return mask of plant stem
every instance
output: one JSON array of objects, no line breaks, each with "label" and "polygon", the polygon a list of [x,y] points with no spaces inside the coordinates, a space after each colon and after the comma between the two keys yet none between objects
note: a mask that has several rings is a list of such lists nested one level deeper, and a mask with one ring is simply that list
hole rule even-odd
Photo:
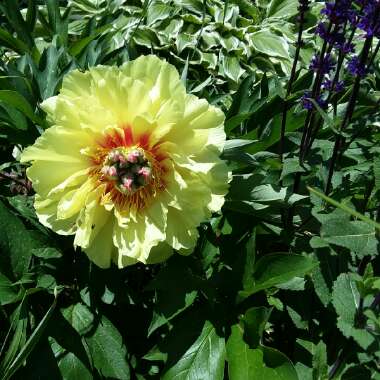
[{"label": "plant stem", "polygon": [[[283,162],[284,140],[285,139],[286,123],[288,107],[287,98],[291,94],[292,88],[293,83],[296,77],[296,71],[299,58],[300,51],[302,44],[302,37],[305,20],[305,16],[306,10],[302,8],[300,13],[299,20],[299,27],[297,41],[296,46],[296,50],[293,62],[290,78],[287,85],[287,89],[283,107],[281,127],[281,133],[279,149],[279,153],[281,162]],[[302,3],[299,8],[299,10],[302,6]]]},{"label": "plant stem", "polygon": [[[346,110],[345,115],[339,130],[342,131],[345,129],[350,122],[353,114],[358,93],[359,93],[361,77],[360,75],[356,75],[356,76],[352,92]],[[343,135],[337,135],[335,142],[332,157],[330,161],[329,167],[328,176],[325,189],[325,194],[328,194],[330,190],[332,178],[334,171],[339,151],[344,141]],[[373,37],[368,37],[365,42],[361,54],[360,65],[364,67],[372,44]]]}]

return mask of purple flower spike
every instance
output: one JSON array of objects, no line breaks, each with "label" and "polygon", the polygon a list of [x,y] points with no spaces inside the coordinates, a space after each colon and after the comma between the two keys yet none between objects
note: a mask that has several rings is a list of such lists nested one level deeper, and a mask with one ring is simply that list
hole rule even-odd
[{"label": "purple flower spike", "polygon": [[301,98],[300,100],[301,102],[302,107],[307,110],[309,110],[313,109],[313,105],[311,101],[310,102],[311,92],[309,91],[305,91],[305,92]]},{"label": "purple flower spike", "polygon": [[344,89],[344,81],[337,81],[333,87],[333,81],[329,79],[325,79],[322,84],[322,86],[324,90],[333,91],[337,93],[342,92]]},{"label": "purple flower spike", "polygon": [[318,57],[317,56],[313,56],[309,68],[314,71],[316,72],[321,71],[322,74],[328,74],[333,68],[334,70],[335,63],[332,58],[330,54],[326,54],[324,58],[322,60]]},{"label": "purple flower spike", "polygon": [[352,59],[348,62],[347,67],[348,71],[354,76],[364,77],[366,74],[366,70],[364,65],[362,64],[357,56],[355,56],[351,58]]},{"label": "purple flower spike", "polygon": [[[304,95],[300,99],[302,107],[307,110],[309,110],[313,109],[314,105],[312,101],[310,100],[312,99],[310,91],[305,91]],[[328,105],[327,101],[320,96],[316,99],[316,103],[323,109],[326,109]]]}]

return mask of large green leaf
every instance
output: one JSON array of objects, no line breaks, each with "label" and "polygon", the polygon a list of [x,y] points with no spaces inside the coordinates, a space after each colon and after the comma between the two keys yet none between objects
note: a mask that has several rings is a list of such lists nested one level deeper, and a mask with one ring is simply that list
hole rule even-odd
[{"label": "large green leaf", "polygon": [[328,242],[348,249],[355,253],[360,257],[367,255],[375,256],[377,252],[377,240],[375,236],[375,227],[365,222],[359,221],[351,221],[343,223],[340,218],[333,218],[328,220],[322,225],[321,232],[321,237]]},{"label": "large green leaf", "polygon": [[5,305],[9,303],[12,303],[17,297],[17,293],[16,289],[17,289],[7,277],[1,273],[0,274],[0,305]]},{"label": "large green leaf", "polygon": [[33,109],[29,102],[20,94],[18,92],[9,90],[0,90],[0,101],[1,101],[19,110],[20,111],[31,120],[39,124],[43,124],[42,123],[41,119],[35,114]]},{"label": "large green leaf", "polygon": [[359,345],[366,349],[367,349],[370,344],[374,342],[374,338],[367,330],[358,328],[356,326],[356,320],[357,310],[359,306],[359,293],[356,284],[348,273],[342,273],[334,283],[332,295],[332,302],[338,316],[338,321],[337,325],[345,337],[353,337]]},{"label": "large green leaf", "polygon": [[296,1],[290,0],[272,0],[269,4],[267,8],[267,16],[270,17],[277,17],[282,19],[287,18],[296,14],[297,14],[298,10],[297,11],[298,4]]},{"label": "large green leaf", "polygon": [[262,347],[255,349],[250,349],[243,339],[243,329],[238,325],[234,325],[226,346],[227,350],[228,372],[230,380],[298,380],[297,373],[292,364],[287,357],[278,351],[270,348]]},{"label": "large green leaf", "polygon": [[61,373],[64,380],[92,380],[93,376],[89,370],[77,357],[74,353],[68,351],[64,356],[59,363],[59,368]]},{"label": "large green leaf", "polygon": [[105,377],[109,377],[122,380],[128,380],[130,377],[130,371],[126,356],[127,352],[126,348],[123,343],[122,338],[119,332],[116,328],[104,315],[96,328],[93,334],[85,338],[95,368]]},{"label": "large green leaf", "polygon": [[66,319],[80,335],[82,335],[87,332],[91,329],[94,317],[91,311],[84,305],[80,303],[76,303],[78,304],[71,305],[62,311],[63,315]]},{"label": "large green leaf", "polygon": [[162,377],[163,380],[193,380],[206,379],[221,380],[223,379],[225,355],[225,342],[223,337],[219,336],[214,327],[210,322],[206,321],[200,335],[190,348],[185,353],[178,361],[177,363],[166,371]]},{"label": "large green leaf", "polygon": [[282,37],[274,34],[268,29],[264,29],[257,32],[251,34],[250,39],[251,37],[251,42],[254,48],[258,51],[267,55],[272,56],[284,58],[289,58],[289,46],[286,40]]},{"label": "large green leaf", "polygon": [[6,380],[11,379],[17,370],[23,365],[30,354],[41,338],[44,332],[48,325],[56,306],[57,302],[57,293],[55,293],[53,302],[44,316],[35,328],[30,336],[23,345],[18,352],[16,357],[9,363],[5,369],[3,375],[2,380]]},{"label": "large green leaf", "polygon": [[311,258],[305,256],[292,254],[278,253],[267,255],[256,262],[255,266],[254,274],[253,276],[251,286],[243,291],[239,292],[240,296],[244,298],[257,292],[286,282],[297,276],[303,276],[312,270],[312,269],[319,264]]},{"label": "large green leaf", "polygon": [[148,286],[147,289],[156,291],[156,300],[152,320],[148,332],[149,335],[158,328],[166,323],[193,304],[198,292],[198,284],[196,279],[192,274],[187,265],[186,259],[181,257],[172,257],[167,266],[163,268]]},{"label": "large green leaf", "polygon": [[32,255],[32,249],[36,247],[36,242],[20,220],[7,209],[4,204],[0,200],[0,229],[2,233],[0,240],[0,249],[1,253],[0,260],[0,271],[11,279],[14,278],[19,278],[27,271]]}]

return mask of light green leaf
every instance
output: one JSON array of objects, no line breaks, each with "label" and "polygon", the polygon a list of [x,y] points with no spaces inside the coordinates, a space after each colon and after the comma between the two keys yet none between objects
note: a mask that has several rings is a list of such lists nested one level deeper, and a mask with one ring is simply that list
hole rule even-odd
[{"label": "light green leaf", "polygon": [[289,46],[286,40],[282,37],[272,33],[269,29],[262,29],[261,31],[255,32],[250,35],[250,40],[254,48],[258,51],[272,57],[278,57],[285,58],[289,59]]},{"label": "light green leaf", "polygon": [[298,4],[296,1],[292,0],[272,0],[269,4],[267,10],[267,17],[277,17],[283,19],[285,19],[297,14],[298,10],[297,11]]},{"label": "light green leaf", "polygon": [[222,58],[222,62],[223,74],[228,78],[235,82],[238,82],[240,78],[244,73],[245,71],[241,68],[238,57],[233,56],[225,56]]}]

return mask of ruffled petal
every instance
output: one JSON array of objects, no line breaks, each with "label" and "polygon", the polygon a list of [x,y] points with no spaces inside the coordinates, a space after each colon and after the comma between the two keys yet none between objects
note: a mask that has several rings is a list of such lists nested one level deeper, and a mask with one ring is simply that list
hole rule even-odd
[{"label": "ruffled petal", "polygon": [[75,233],[77,227],[76,224],[76,216],[63,220],[57,219],[57,205],[60,198],[44,198],[37,194],[36,193],[34,205],[36,213],[41,224],[51,229],[57,233],[61,235],[71,235]]},{"label": "ruffled petal", "polygon": [[117,250],[114,245],[112,239],[114,222],[113,218],[108,218],[91,242],[91,244],[86,248],[84,248],[84,251],[90,259],[97,265],[101,268],[108,268],[111,264],[111,260],[117,256]]},{"label": "ruffled petal", "polygon": [[142,214],[138,215],[137,222],[130,221],[126,227],[122,227],[116,224],[114,228],[114,233],[113,238],[115,246],[119,249],[119,255],[117,261],[118,266],[121,267],[125,266],[125,261],[129,262],[129,258],[145,263],[147,262],[151,249],[161,242],[165,241],[166,236],[165,233],[167,218],[167,210],[161,202],[155,202]]}]

